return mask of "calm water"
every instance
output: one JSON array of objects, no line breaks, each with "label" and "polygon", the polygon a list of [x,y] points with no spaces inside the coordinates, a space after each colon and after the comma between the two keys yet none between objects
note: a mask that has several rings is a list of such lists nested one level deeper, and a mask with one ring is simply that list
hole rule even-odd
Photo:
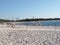
[{"label": "calm water", "polygon": [[50,21],[38,21],[26,22],[20,23],[16,25],[24,25],[35,26],[60,26],[60,20],[54,20]]}]

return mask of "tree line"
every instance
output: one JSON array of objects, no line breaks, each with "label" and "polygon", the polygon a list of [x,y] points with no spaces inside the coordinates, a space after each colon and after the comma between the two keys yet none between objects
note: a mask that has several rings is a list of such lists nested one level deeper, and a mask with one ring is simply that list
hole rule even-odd
[{"label": "tree line", "polygon": [[53,20],[60,20],[60,18],[37,18],[33,19],[27,19],[15,20],[10,20],[4,19],[0,19],[0,22],[15,22],[13,21],[18,22],[30,21],[42,21]]},{"label": "tree line", "polygon": [[13,20],[2,19],[0,19],[0,22],[11,22]]},{"label": "tree line", "polygon": [[60,18],[37,18],[33,19],[28,19],[16,20],[16,22],[20,22],[27,21],[43,21],[54,20],[60,20]]}]

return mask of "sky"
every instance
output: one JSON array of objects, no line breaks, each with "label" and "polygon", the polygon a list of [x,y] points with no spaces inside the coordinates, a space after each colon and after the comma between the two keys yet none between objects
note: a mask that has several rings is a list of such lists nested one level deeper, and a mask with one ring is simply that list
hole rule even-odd
[{"label": "sky", "polygon": [[14,19],[19,18],[20,19],[31,18],[35,17],[33,18],[60,18],[60,0],[0,0],[0,18],[9,19]]}]

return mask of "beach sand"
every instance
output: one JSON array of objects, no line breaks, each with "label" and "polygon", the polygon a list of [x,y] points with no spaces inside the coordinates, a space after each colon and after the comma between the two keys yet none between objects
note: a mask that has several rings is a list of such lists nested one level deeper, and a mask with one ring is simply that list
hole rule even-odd
[{"label": "beach sand", "polygon": [[0,30],[50,30],[54,31],[52,30],[60,31],[60,26],[32,26],[20,25],[15,25],[12,27],[10,26],[9,28],[9,25],[5,25],[7,24],[3,25],[0,25]]},{"label": "beach sand", "polygon": [[43,31],[45,30],[17,30],[19,31],[15,30],[8,30],[10,31],[4,30],[6,31],[0,31],[0,45],[60,45],[60,31],[52,31],[48,30],[47,32],[47,30]]},{"label": "beach sand", "polygon": [[6,25],[0,25],[0,45],[60,45],[60,28],[59,27],[49,26],[25,26],[21,25],[21,26],[10,27]]}]

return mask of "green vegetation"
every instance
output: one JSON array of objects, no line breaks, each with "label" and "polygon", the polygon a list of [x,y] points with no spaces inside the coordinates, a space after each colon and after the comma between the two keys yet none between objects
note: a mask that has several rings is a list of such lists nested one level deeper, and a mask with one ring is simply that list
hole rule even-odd
[{"label": "green vegetation", "polygon": [[[53,20],[60,20],[60,18],[37,18],[33,19],[27,19],[15,20],[15,22],[20,22],[31,21],[42,21]],[[14,22],[14,20],[10,20],[4,19],[0,19],[0,22]]]},{"label": "green vegetation", "polygon": [[28,19],[16,20],[16,22],[28,21],[42,21],[53,20],[60,20],[60,18],[36,18],[34,19]]},{"label": "green vegetation", "polygon": [[13,20],[10,20],[0,19],[0,22],[11,22]]}]

